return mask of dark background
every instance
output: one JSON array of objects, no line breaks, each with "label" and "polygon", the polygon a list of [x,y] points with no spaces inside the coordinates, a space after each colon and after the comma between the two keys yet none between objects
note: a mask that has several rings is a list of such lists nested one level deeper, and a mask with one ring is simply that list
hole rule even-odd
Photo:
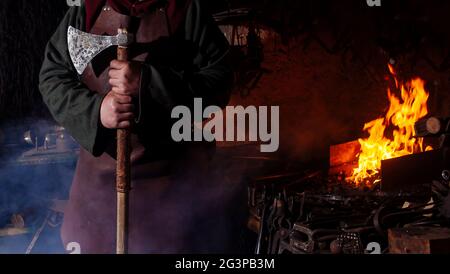
[{"label": "dark background", "polygon": [[[335,1],[331,0],[288,0],[274,1],[216,0],[205,2],[213,13],[243,7],[254,8],[260,26],[278,37],[265,43],[265,59],[263,65],[267,72],[249,96],[235,96],[233,103],[280,105],[282,112],[282,137],[288,135],[282,143],[282,149],[295,158],[304,153],[303,148],[310,147],[310,137],[291,128],[300,129],[315,124],[324,131],[312,131],[307,135],[319,136],[321,146],[359,137],[362,124],[380,115],[386,107],[386,65],[390,58],[395,58],[400,75],[407,79],[413,76],[419,76],[425,79],[431,96],[429,104],[433,115],[449,115],[448,98],[450,58],[449,2],[441,0],[389,0],[382,1],[382,7],[369,8],[364,0]],[[40,118],[49,119],[49,113],[43,105],[37,87],[38,75],[46,42],[68,8],[65,0],[2,0],[0,7],[0,130],[7,125],[29,124]],[[298,121],[299,116],[312,121],[307,124]],[[290,128],[283,126],[283,120]],[[290,75],[285,80],[282,75]]]},{"label": "dark background", "polygon": [[[428,103],[430,114],[438,116],[450,116],[450,1],[438,0],[382,0],[382,7],[368,7],[365,0],[253,0],[210,0],[205,2],[212,13],[241,8],[250,8],[258,27],[263,33],[264,58],[259,69],[262,76],[250,89],[243,93],[238,84],[233,94],[230,105],[279,105],[281,110],[280,131],[280,158],[303,164],[318,161],[327,162],[329,145],[354,140],[364,135],[362,128],[364,123],[383,115],[388,106],[386,90],[389,85],[388,61],[393,61],[401,81],[421,76],[426,82],[430,98]],[[22,133],[31,128],[47,128],[47,122],[52,119],[43,103],[37,87],[39,71],[46,42],[52,34],[68,8],[65,0],[0,0],[0,177],[0,226],[8,221],[10,215],[32,201],[24,196],[29,193],[42,197],[49,193],[41,186],[61,184],[50,177],[61,178],[70,183],[72,166],[64,168],[58,172],[53,167],[32,172],[1,166],[3,158],[15,159],[16,155],[10,153],[5,147],[23,147]],[[238,187],[245,164],[225,161],[230,155],[226,154],[215,163],[223,169],[216,171],[223,180],[223,192],[235,193],[242,190],[242,185]],[[235,24],[248,25],[250,17],[231,20]],[[241,73],[241,67],[238,62],[235,70]]]}]

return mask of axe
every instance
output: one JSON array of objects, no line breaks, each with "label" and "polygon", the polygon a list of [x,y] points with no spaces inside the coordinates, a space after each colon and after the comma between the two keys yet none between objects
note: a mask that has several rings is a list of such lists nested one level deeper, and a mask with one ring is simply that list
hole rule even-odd
[{"label": "axe", "polygon": [[[120,61],[128,61],[128,52],[127,48],[134,40],[133,35],[129,34],[126,29],[118,29],[118,34],[115,36],[110,36],[96,35],[84,32],[70,26],[68,29],[68,48],[70,57],[77,72],[81,75],[92,60],[96,56],[104,50],[112,46],[118,46],[117,53],[117,59]],[[121,129],[117,129],[117,156],[116,179],[117,201],[117,227],[116,250],[116,254],[126,254],[128,251],[128,217],[129,193],[131,185],[130,176],[130,159],[131,149],[130,134],[129,130]]]}]

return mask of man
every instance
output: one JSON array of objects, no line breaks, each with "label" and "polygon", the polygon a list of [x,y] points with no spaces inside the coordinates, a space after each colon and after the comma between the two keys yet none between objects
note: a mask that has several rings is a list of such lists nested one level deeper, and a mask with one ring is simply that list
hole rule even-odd
[{"label": "man", "polygon": [[[72,7],[49,42],[40,75],[40,89],[44,100],[56,120],[82,145],[61,233],[65,245],[74,241],[80,245],[82,253],[115,253],[115,213],[116,208],[115,181],[115,133],[117,128],[130,128],[132,132],[132,188],[130,200],[129,248],[131,253],[164,253],[221,251],[207,244],[215,241],[201,228],[206,222],[202,215],[209,199],[203,197],[212,183],[201,179],[205,174],[212,145],[202,144],[174,143],[170,134],[173,122],[170,115],[172,108],[178,105],[192,106],[194,97],[202,98],[206,105],[226,106],[233,74],[227,64],[228,42],[210,17],[206,15],[200,0],[88,0],[79,7]],[[130,24],[130,31],[135,33],[136,41],[129,49],[130,62],[115,61],[115,49],[106,50],[95,58],[80,77],[77,73],[69,56],[67,45],[67,30],[69,26],[95,34],[106,35],[116,35],[117,29]],[[204,233],[198,241],[198,233]]]}]

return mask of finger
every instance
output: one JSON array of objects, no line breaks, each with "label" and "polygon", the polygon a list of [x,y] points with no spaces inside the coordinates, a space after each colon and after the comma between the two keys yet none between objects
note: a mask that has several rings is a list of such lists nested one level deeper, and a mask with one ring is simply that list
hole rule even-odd
[{"label": "finger", "polygon": [[132,104],[123,104],[119,103],[114,97],[114,99],[111,103],[112,110],[116,113],[122,113],[131,112],[133,111],[133,107]]},{"label": "finger", "polygon": [[131,122],[129,121],[121,121],[123,122],[119,122],[117,126],[118,129],[127,129],[131,127]]},{"label": "finger", "polygon": [[118,88],[122,88],[123,87],[123,83],[121,82],[124,82],[119,79],[114,78],[110,78],[109,80],[109,84],[114,88],[114,87]]},{"label": "finger", "polygon": [[111,80],[111,78],[114,79],[119,79],[120,77],[121,70],[115,69],[110,69],[108,75]]},{"label": "finger", "polygon": [[120,104],[131,104],[132,102],[132,97],[127,95],[123,95],[115,92],[113,91],[115,94],[115,100]]},{"label": "finger", "polygon": [[129,113],[134,111],[134,105],[132,104],[117,104],[115,107],[115,111],[119,113]]},{"label": "finger", "polygon": [[131,96],[132,94],[132,92],[130,90],[126,89],[123,87],[113,87],[112,89],[112,93],[113,92],[118,95],[123,96]]},{"label": "finger", "polygon": [[117,120],[119,123],[125,121],[132,121],[134,118],[134,113],[130,112],[126,112],[128,113],[121,113],[117,115]]},{"label": "finger", "polygon": [[117,69],[119,70],[125,67],[125,66],[129,63],[125,61],[113,60],[110,63],[110,68],[113,69]]}]

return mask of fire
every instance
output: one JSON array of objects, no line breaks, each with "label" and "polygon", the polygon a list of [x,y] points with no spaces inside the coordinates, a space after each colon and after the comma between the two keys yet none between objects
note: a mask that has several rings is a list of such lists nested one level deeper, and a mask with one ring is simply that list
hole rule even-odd
[{"label": "fire", "polygon": [[[419,78],[414,79],[404,84],[400,83],[393,67],[389,64],[389,70],[395,81],[397,90],[400,92],[400,99],[388,88],[388,95],[390,106],[385,116],[372,121],[365,124],[364,129],[370,136],[366,139],[359,139],[361,150],[358,156],[358,167],[354,169],[353,174],[348,180],[353,182],[357,185],[370,185],[379,181],[379,172],[381,168],[381,161],[424,151],[423,146],[423,139],[419,138],[414,138],[415,133],[414,126],[417,121],[428,114],[427,103],[429,95],[425,89],[425,82]],[[386,134],[388,130],[393,132],[389,139]],[[427,151],[432,148],[426,148]]]}]

